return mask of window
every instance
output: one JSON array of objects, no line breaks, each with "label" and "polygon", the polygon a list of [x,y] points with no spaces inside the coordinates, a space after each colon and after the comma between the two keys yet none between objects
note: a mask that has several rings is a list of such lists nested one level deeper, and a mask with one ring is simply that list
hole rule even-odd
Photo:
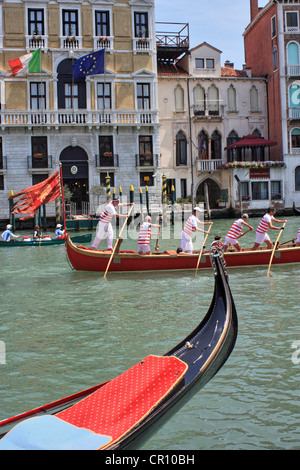
[{"label": "window", "polygon": [[276,28],[276,16],[273,16],[271,19],[271,38],[274,38],[275,37],[277,33]]},{"label": "window", "polygon": [[211,142],[211,159],[221,159],[221,136],[219,132],[218,131],[214,131],[212,135]]},{"label": "window", "polygon": [[103,166],[110,167],[114,166],[114,161],[113,140],[113,136],[109,135],[103,136],[105,135],[100,135],[99,138],[99,148],[100,162],[100,166]]},{"label": "window", "polygon": [[299,149],[300,152],[300,129],[298,128],[294,128],[291,133],[292,145],[292,149]]},{"label": "window", "polygon": [[272,54],[273,60],[273,64],[274,68],[278,69],[278,51],[276,46],[274,46],[273,49]]},{"label": "window", "polygon": [[47,174],[33,174],[32,177],[32,185],[36,185],[36,184],[40,183],[48,178],[50,176]]},{"label": "window", "polygon": [[295,168],[295,191],[300,191],[300,166],[299,166]]},{"label": "window", "polygon": [[76,10],[62,10],[63,22],[63,36],[78,36],[78,11]]},{"label": "window", "polygon": [[187,165],[187,141],[185,135],[180,130],[176,136],[176,165],[178,166],[183,165]]},{"label": "window", "polygon": [[186,198],[187,196],[187,183],[186,179],[180,179],[181,196],[181,198]]},{"label": "window", "polygon": [[175,89],[174,93],[175,103],[175,110],[176,112],[180,112],[184,111],[184,92],[181,86],[179,84]]},{"label": "window", "polygon": [[48,156],[47,141],[47,137],[45,136],[33,136],[31,139],[32,162],[32,168],[47,168],[48,166]]},{"label": "window", "polygon": [[199,85],[197,85],[193,90],[194,110],[195,117],[200,115],[200,116],[205,114],[205,92],[203,88]]},{"label": "window", "polygon": [[231,85],[228,89],[227,95],[228,103],[228,112],[236,112],[237,110],[236,96],[236,92],[235,88]]},{"label": "window", "polygon": [[138,109],[148,110],[151,108],[150,103],[150,84],[146,83],[138,83],[137,86],[137,105]]},{"label": "window", "polygon": [[150,186],[154,186],[154,182],[153,171],[151,172],[141,172],[140,175],[140,185],[141,187]]},{"label": "window", "polygon": [[65,109],[78,109],[78,84],[72,83],[65,83],[64,85],[65,105]]},{"label": "window", "polygon": [[111,83],[97,83],[97,103],[98,109],[111,109],[112,105],[111,104]]},{"label": "window", "polygon": [[282,182],[280,181],[271,181],[271,199],[274,200],[282,199]]},{"label": "window", "polygon": [[240,185],[241,199],[245,201],[250,200],[250,193],[249,182],[245,181],[247,182],[241,182]]},{"label": "window", "polygon": [[109,11],[96,11],[95,14],[95,32],[96,36],[110,36]]},{"label": "window", "polygon": [[152,136],[139,136],[139,155],[144,155],[151,154],[152,156]]},{"label": "window", "polygon": [[28,9],[28,34],[32,36],[35,34],[40,35],[44,35],[44,10],[42,9]]},{"label": "window", "polygon": [[209,115],[219,115],[219,92],[215,85],[212,85],[208,90],[208,111]]},{"label": "window", "polygon": [[147,38],[149,37],[148,24],[148,13],[140,12],[135,12],[134,15],[134,26],[135,30],[134,31],[135,37],[140,38]]},{"label": "window", "polygon": [[206,68],[208,68],[213,69],[215,67],[215,63],[214,59],[206,59]]},{"label": "window", "polygon": [[44,82],[31,82],[30,85],[30,109],[35,110],[47,109],[46,108],[45,84]]},{"label": "window", "polygon": [[297,31],[298,31],[298,12],[286,12],[286,31],[290,32]]},{"label": "window", "polygon": [[4,190],[5,189],[4,186],[4,175],[0,175],[0,190]]},{"label": "window", "polygon": [[198,147],[199,149],[199,158],[203,160],[207,160],[208,158],[208,136],[205,131],[201,131],[199,135]]},{"label": "window", "polygon": [[295,42],[290,42],[288,45],[288,57],[287,62],[288,60],[288,65],[299,65],[299,45]]},{"label": "window", "polygon": [[253,112],[257,112],[259,111],[258,100],[258,93],[257,88],[253,85],[250,91],[250,111]]},{"label": "window", "polygon": [[198,68],[204,68],[205,63],[203,58],[196,58],[195,61],[195,67]]},{"label": "window", "polygon": [[252,199],[255,200],[267,200],[269,199],[268,190],[268,182],[252,182]]}]

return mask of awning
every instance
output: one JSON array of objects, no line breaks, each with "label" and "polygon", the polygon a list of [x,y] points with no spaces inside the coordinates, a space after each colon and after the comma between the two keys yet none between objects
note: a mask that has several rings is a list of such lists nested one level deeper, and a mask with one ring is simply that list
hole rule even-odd
[{"label": "awning", "polygon": [[243,148],[262,147],[268,147],[273,146],[277,144],[277,142],[264,139],[264,138],[256,136],[257,135],[249,135],[245,136],[240,140],[226,147],[225,147],[224,151],[225,150],[237,148]]}]

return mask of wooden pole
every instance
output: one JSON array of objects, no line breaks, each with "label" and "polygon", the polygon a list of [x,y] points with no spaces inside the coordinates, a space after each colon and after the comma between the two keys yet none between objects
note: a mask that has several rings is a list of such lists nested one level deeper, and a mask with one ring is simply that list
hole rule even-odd
[{"label": "wooden pole", "polygon": [[115,244],[109,260],[104,276],[105,279],[107,274],[107,273],[112,260],[117,246],[121,235],[124,229],[129,217],[134,206],[135,205],[132,205],[126,217],[126,219],[121,229],[118,237]]},{"label": "wooden pole", "polygon": [[[283,230],[281,228],[273,249],[270,260],[268,269],[267,276],[268,278],[270,275],[270,270],[273,259],[275,252],[276,249],[278,245],[279,241],[280,238]],[[286,223],[286,221],[283,226],[283,228],[285,227]]]},{"label": "wooden pole", "polygon": [[197,275],[197,273],[199,265],[201,258],[204,248],[206,241],[210,232],[211,228],[213,224],[211,224],[209,228],[208,232],[205,237],[202,247],[200,251],[198,259],[195,273],[195,278]]}]

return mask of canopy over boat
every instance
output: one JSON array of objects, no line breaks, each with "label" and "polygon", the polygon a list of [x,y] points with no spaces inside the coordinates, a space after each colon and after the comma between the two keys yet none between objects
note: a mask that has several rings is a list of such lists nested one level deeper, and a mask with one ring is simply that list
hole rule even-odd
[{"label": "canopy over boat", "polygon": [[[175,347],[163,356],[150,355],[116,378],[92,388],[6,420],[0,422],[0,449],[76,449],[80,450],[95,449],[130,449],[137,448],[157,430],[158,426],[172,415],[211,379],[225,363],[234,348],[237,335],[237,316],[224,265],[224,260],[219,252],[214,251],[211,256],[215,280],[214,294],[209,310],[196,329]],[[8,433],[6,428],[14,426]]]},{"label": "canopy over boat", "polygon": [[[198,262],[199,252],[195,252],[191,254],[185,253],[178,253],[173,250],[169,250],[159,253],[154,253],[150,255],[140,255],[134,251],[130,250],[121,250],[117,253],[115,253],[109,268],[109,272],[119,272],[177,270],[186,270],[190,269],[195,270]],[[68,256],[70,263],[75,270],[106,272],[105,271],[111,255],[110,251],[99,251],[83,246],[79,246],[75,244],[67,237],[66,247]],[[268,265],[272,254],[272,249],[261,248],[253,252],[251,249],[246,249],[240,252],[226,252],[224,255],[227,267],[242,266],[247,266]],[[287,245],[278,246],[275,253],[273,264],[295,263],[300,262],[300,247],[295,247]],[[210,259],[209,254],[206,250],[201,257],[198,269],[210,267]]]}]

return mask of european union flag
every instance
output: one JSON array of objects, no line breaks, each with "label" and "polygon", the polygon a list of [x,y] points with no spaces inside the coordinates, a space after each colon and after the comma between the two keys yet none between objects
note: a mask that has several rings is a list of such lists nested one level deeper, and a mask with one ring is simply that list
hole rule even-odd
[{"label": "european union flag", "polygon": [[81,57],[77,60],[73,66],[73,75],[75,79],[80,78],[91,75],[99,74],[103,74],[105,69],[105,50],[101,48],[101,50],[94,52],[88,54]]}]

